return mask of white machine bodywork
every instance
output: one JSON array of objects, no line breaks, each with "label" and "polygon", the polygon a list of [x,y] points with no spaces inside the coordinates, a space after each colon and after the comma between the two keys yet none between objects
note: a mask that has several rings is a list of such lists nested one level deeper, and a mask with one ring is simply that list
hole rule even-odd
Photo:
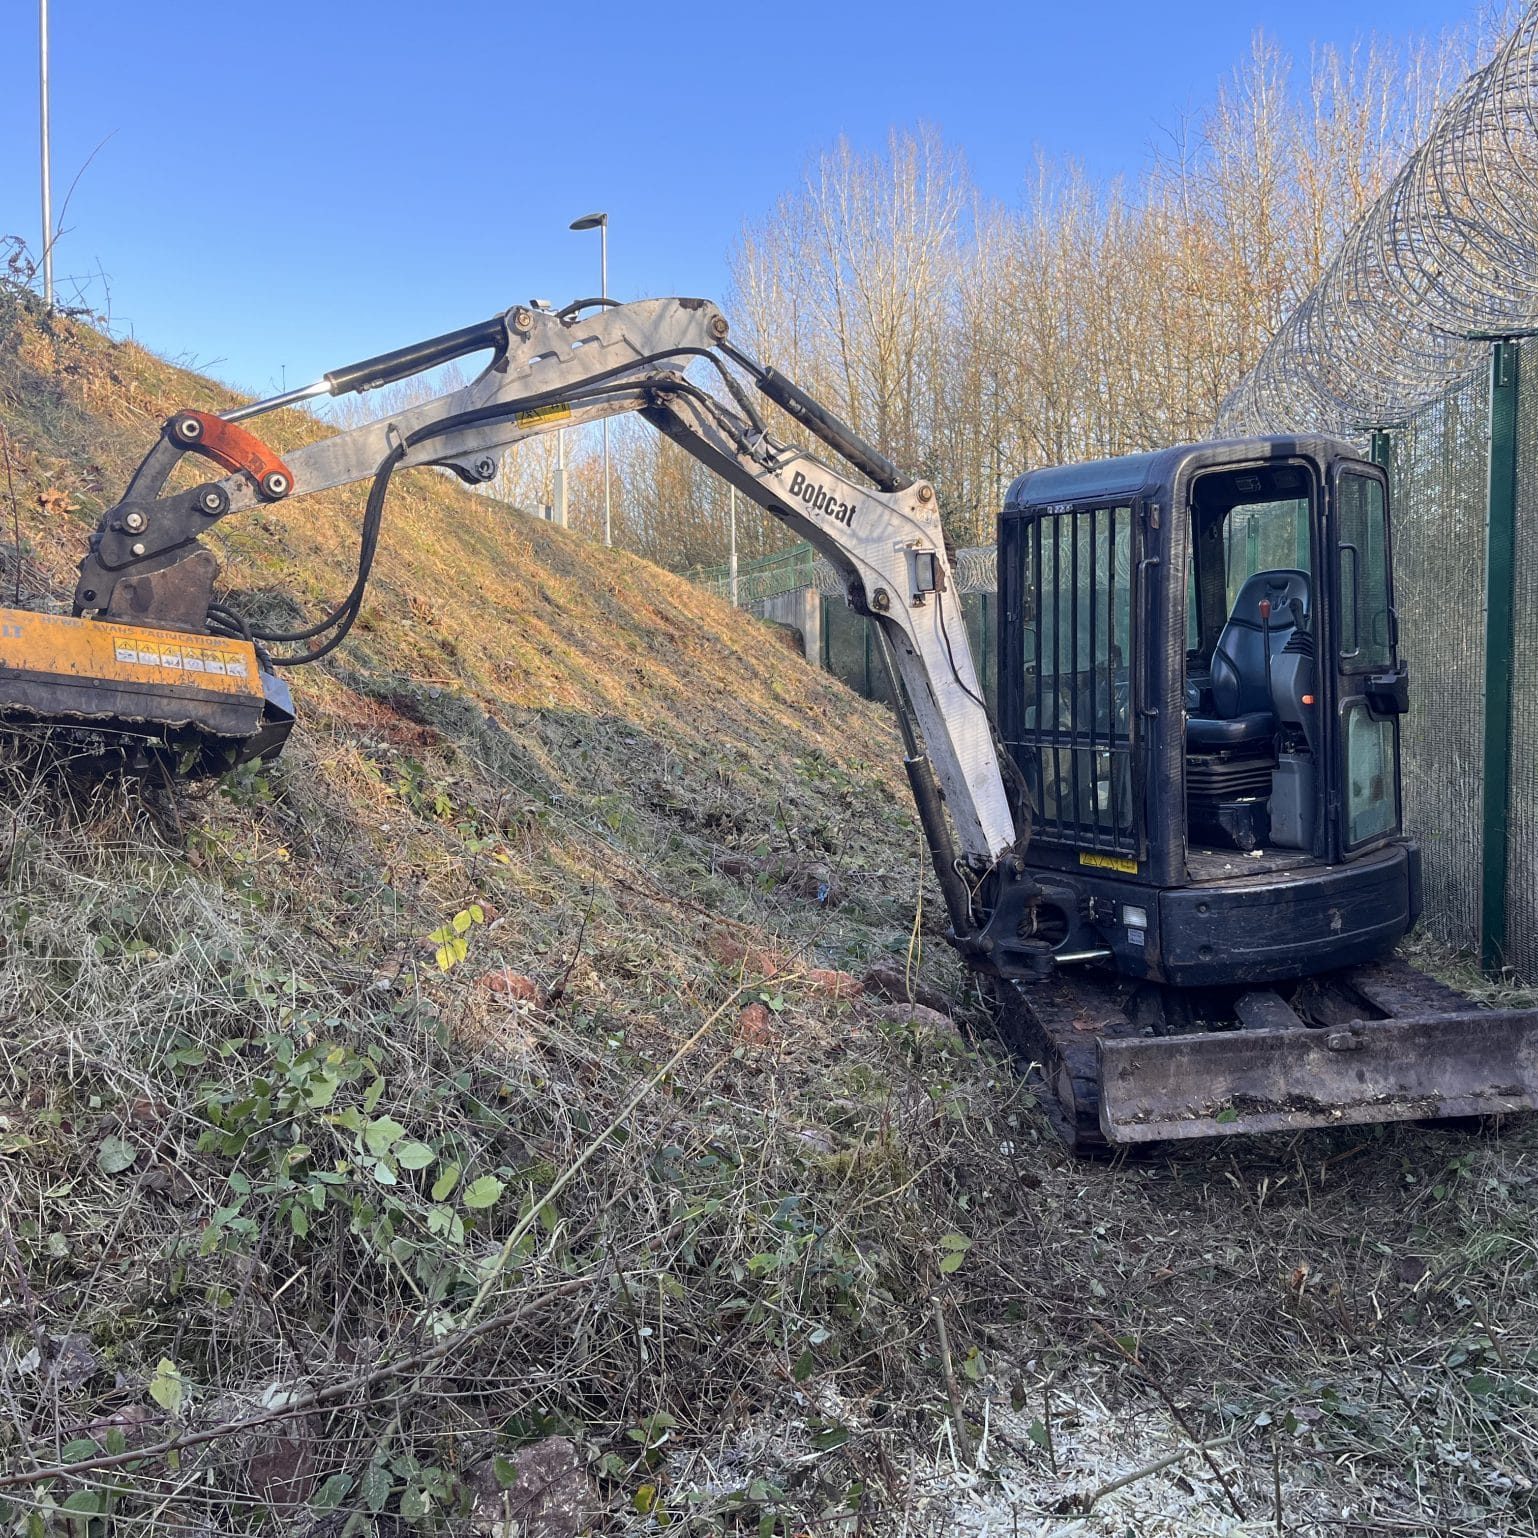
[{"label": "white machine bodywork", "polygon": [[[404,448],[399,465],[442,465],[472,483],[492,479],[501,450],[532,436],[636,411],[814,546],[841,574],[849,601],[881,628],[888,641],[956,832],[960,853],[976,872],[987,868],[1017,840],[992,732],[950,571],[935,494],[928,482],[916,481],[892,491],[874,489],[768,434],[726,361],[746,371],[760,390],[770,373],[725,344],[729,326],[718,308],[706,300],[670,298],[615,305],[581,315],[519,306],[505,313],[505,340],[491,364],[466,387],[294,450],[285,456],[298,495],[368,478],[391,452]],[[690,363],[709,357],[729,386],[731,404],[684,379]],[[233,512],[259,501],[249,477],[234,474],[221,482]],[[278,405],[328,392],[325,384],[229,413],[237,421]],[[837,422],[830,442],[839,448],[853,436]]]}]

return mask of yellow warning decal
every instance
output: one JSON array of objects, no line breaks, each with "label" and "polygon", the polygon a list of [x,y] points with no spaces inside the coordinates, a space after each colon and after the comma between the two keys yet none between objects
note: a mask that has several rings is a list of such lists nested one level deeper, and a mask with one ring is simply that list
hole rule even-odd
[{"label": "yellow warning decal", "polygon": [[1129,874],[1138,874],[1138,865],[1136,860],[1124,857],[1098,853],[1081,851],[1078,856],[1079,864],[1083,866],[1107,869]]},{"label": "yellow warning decal", "polygon": [[522,426],[535,426],[543,424],[568,421],[572,416],[571,406],[557,403],[515,414],[514,421]]},{"label": "yellow warning decal", "polygon": [[52,675],[68,682],[153,684],[164,687],[193,686],[223,694],[247,695],[259,700],[264,696],[257,659],[252,643],[234,639],[0,608],[0,675],[13,671]]}]

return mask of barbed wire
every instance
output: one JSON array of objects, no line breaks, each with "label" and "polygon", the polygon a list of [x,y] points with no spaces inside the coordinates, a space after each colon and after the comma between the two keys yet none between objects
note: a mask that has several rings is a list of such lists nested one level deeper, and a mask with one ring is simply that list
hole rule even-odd
[{"label": "barbed wire", "polygon": [[1224,435],[1300,430],[1352,433],[1365,426],[1394,425],[1482,365],[1486,350],[1475,338],[1526,331],[1538,326],[1538,4],[1532,4],[1489,64],[1468,78],[1439,116],[1430,134],[1347,238],[1338,255],[1219,410],[1218,430]]}]

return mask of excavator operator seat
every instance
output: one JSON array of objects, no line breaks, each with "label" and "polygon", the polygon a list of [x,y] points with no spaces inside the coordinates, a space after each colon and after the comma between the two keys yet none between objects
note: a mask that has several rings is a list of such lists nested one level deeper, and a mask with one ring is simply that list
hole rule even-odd
[{"label": "excavator operator seat", "polygon": [[[1273,681],[1266,654],[1269,649],[1273,665],[1301,624],[1306,627],[1310,603],[1310,585],[1307,573],[1294,569],[1258,571],[1244,583],[1212,654],[1210,690],[1213,715],[1191,715],[1187,723],[1187,747],[1197,751],[1215,751],[1272,741],[1279,727],[1272,696]],[[1261,602],[1269,602],[1269,618],[1262,618]]]}]

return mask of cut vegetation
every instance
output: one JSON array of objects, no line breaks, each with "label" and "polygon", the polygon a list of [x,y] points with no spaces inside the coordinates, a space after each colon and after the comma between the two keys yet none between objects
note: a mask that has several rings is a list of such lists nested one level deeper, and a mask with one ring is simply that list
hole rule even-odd
[{"label": "cut vegetation", "polygon": [[[1387,1129],[1228,1144],[1129,1163],[1076,1163],[1061,1153],[944,945],[889,718],[788,652],[766,628],[672,576],[416,471],[397,478],[364,616],[340,652],[293,677],[301,723],[280,764],[200,788],[44,780],[16,753],[0,822],[0,1529],[28,1533],[711,1533],[1497,1533],[1538,1523],[1533,1129]],[[13,497],[23,556],[4,573],[34,603],[65,595],[87,533],[174,407],[230,405],[223,389],[0,291],[0,498]],[[348,491],[231,519],[216,534],[231,592],[272,619],[314,614],[350,585],[360,497]],[[322,430],[294,414],[269,429],[280,450]]]}]

